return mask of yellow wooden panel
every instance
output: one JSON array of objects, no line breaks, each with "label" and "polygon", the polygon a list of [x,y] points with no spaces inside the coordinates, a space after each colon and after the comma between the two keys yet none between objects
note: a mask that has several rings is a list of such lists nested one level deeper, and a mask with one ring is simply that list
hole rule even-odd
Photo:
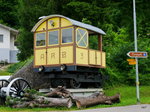
[{"label": "yellow wooden panel", "polygon": [[93,50],[89,50],[89,64],[91,64],[95,65],[96,63],[96,54],[95,56],[96,51]]},{"label": "yellow wooden panel", "polygon": [[46,65],[46,49],[36,49],[35,52],[35,66],[38,65]]},{"label": "yellow wooden panel", "polygon": [[76,48],[76,63],[79,64],[83,64],[88,65],[88,50],[86,49]]},{"label": "yellow wooden panel", "polygon": [[36,30],[37,31],[41,31],[46,30],[46,21],[42,23]]},{"label": "yellow wooden panel", "polygon": [[57,16],[56,18],[52,18],[48,20],[48,29],[58,28],[59,26],[59,18]]},{"label": "yellow wooden panel", "polygon": [[106,56],[105,52],[102,52],[102,66],[105,67],[106,67]]},{"label": "yellow wooden panel", "polygon": [[69,26],[73,24],[69,21],[69,20],[62,18],[61,19],[61,27]]},{"label": "yellow wooden panel", "polygon": [[48,48],[47,51],[47,64],[49,65],[52,64],[50,65],[55,64],[59,64],[59,48]]},{"label": "yellow wooden panel", "polygon": [[101,52],[97,51],[96,54],[96,63],[97,65],[101,65]]},{"label": "yellow wooden panel", "polygon": [[61,47],[60,49],[61,51],[61,64],[72,63],[73,63],[73,46],[69,46],[65,47]]}]

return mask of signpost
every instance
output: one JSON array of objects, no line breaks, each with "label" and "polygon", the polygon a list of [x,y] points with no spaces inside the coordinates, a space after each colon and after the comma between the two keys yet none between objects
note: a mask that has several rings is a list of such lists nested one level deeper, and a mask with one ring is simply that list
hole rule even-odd
[{"label": "signpost", "polygon": [[[134,27],[134,40],[135,52],[139,51],[138,50],[137,43],[137,33],[136,29],[137,31],[136,26],[136,11],[135,4],[135,0],[133,0],[133,13]],[[137,99],[137,103],[140,103],[140,99],[139,86],[139,81],[138,68],[138,59],[136,56],[135,60],[136,58],[136,91]]]},{"label": "signpost", "polygon": [[140,58],[147,58],[148,56],[147,52],[139,52],[131,51],[126,54],[130,57],[134,57],[135,59],[135,57]]},{"label": "signpost", "polygon": [[136,64],[136,89],[137,103],[140,103],[140,99],[139,88],[139,82],[138,67],[138,58],[146,58],[147,56],[147,52],[138,52],[137,39],[137,35],[136,20],[136,13],[135,0],[133,0],[133,14],[134,28],[134,43],[135,51],[132,51],[126,54],[130,57],[134,57],[135,59],[135,61],[128,62],[131,64]]}]

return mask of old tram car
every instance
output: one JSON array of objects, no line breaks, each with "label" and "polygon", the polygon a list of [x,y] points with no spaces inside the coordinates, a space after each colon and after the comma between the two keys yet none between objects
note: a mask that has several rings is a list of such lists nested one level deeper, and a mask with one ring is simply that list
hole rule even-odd
[{"label": "old tram car", "polygon": [[[46,76],[50,79],[51,83],[52,86],[65,85],[69,86],[73,88],[79,88],[82,82],[83,83],[90,83],[98,85],[101,84],[102,78],[100,73],[99,72],[99,68],[105,68],[106,66],[105,56],[105,52],[102,51],[102,35],[105,35],[105,32],[98,28],[91,25],[85,24],[80,22],[61,15],[51,15],[43,18],[33,27],[32,32],[34,32],[34,71],[43,73]],[[89,47],[89,38],[94,35],[97,37],[98,43],[98,48],[97,50],[91,49]]]}]

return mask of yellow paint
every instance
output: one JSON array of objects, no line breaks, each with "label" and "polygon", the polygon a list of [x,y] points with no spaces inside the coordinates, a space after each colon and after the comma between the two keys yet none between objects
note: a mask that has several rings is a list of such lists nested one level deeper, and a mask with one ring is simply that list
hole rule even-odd
[{"label": "yellow paint", "polygon": [[95,56],[96,51],[94,50],[89,50],[89,64],[91,64],[95,65],[96,63],[96,54]]},{"label": "yellow paint", "polygon": [[102,52],[102,66],[105,67],[106,67],[106,56],[105,52]]},{"label": "yellow paint", "polygon": [[59,26],[59,18],[57,17],[53,18],[52,18],[48,20],[48,29],[58,28]]},{"label": "yellow paint", "polygon": [[79,64],[83,64],[88,65],[88,50],[86,49],[76,48],[76,63]]},{"label": "yellow paint", "polygon": [[35,52],[35,66],[40,65],[46,65],[46,49],[36,49]]},{"label": "yellow paint", "polygon": [[96,63],[97,65],[101,65],[101,52],[97,51],[96,52]]},{"label": "yellow paint", "polygon": [[72,23],[68,20],[64,18],[61,18],[61,27],[64,27],[72,25]]},{"label": "yellow paint", "polygon": [[46,21],[44,22],[40,25],[38,27],[36,30],[37,31],[41,31],[46,30]]},{"label": "yellow paint", "polygon": [[73,63],[73,46],[69,46],[65,47],[62,47],[60,48],[61,54],[60,53],[61,57],[60,55],[61,59],[61,64],[72,63]]},{"label": "yellow paint", "polygon": [[59,64],[59,48],[48,48],[47,51],[47,64],[50,65],[55,64]]}]

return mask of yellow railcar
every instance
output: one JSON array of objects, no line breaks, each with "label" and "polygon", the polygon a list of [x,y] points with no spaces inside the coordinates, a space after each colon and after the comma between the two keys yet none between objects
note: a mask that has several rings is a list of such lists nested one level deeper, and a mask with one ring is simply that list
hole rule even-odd
[{"label": "yellow railcar", "polygon": [[[101,84],[102,78],[100,73],[99,72],[99,68],[105,68],[106,66],[106,56],[105,52],[102,51],[102,35],[106,35],[104,31],[98,28],[91,25],[85,24],[80,22],[61,15],[49,15],[51,16],[46,16],[41,19],[33,28],[32,31],[34,34],[34,71],[43,73],[43,74],[49,78],[50,78],[51,84],[53,86],[63,85],[70,86],[73,88],[77,88],[80,87],[81,83],[92,83],[97,85]],[[97,50],[91,49],[89,47],[89,38],[93,38],[93,35],[97,38],[98,42]]]}]

